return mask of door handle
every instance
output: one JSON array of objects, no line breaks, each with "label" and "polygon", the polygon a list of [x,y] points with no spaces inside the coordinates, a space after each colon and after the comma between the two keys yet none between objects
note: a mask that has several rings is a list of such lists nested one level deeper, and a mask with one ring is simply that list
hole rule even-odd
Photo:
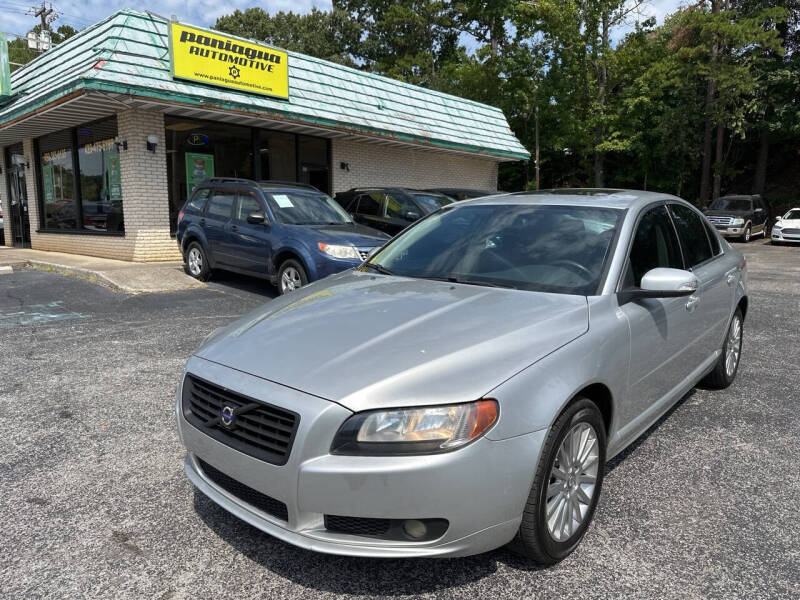
[{"label": "door handle", "polygon": [[736,269],[732,269],[726,273],[726,283],[729,285],[733,284],[734,282],[737,278],[737,274]]},{"label": "door handle", "polygon": [[694,311],[697,307],[700,301],[700,297],[694,294],[688,297],[686,304],[686,308],[690,313]]},{"label": "door handle", "polygon": [[232,225],[230,230],[235,232],[239,229],[237,225]]},{"label": "door handle", "polygon": [[205,225],[206,223],[206,219],[201,217],[200,222],[201,225]]}]

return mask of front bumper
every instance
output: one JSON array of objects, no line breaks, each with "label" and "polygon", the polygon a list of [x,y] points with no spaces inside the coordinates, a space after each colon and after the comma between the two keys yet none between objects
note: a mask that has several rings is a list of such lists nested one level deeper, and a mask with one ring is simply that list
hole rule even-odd
[{"label": "front bumper", "polygon": [[[390,557],[463,556],[491,550],[510,541],[518,529],[546,430],[498,441],[483,438],[460,450],[438,455],[391,457],[334,456],[327,452],[339,425],[353,413],[340,405],[194,357],[187,363],[187,371],[248,396],[292,409],[301,417],[290,456],[285,466],[276,466],[256,459],[219,442],[188,423],[180,409],[180,389],[176,408],[179,433],[188,453],[185,463],[186,474],[198,489],[223,508],[257,528],[294,545],[326,553],[355,556]],[[324,527],[325,514],[364,518],[399,519],[447,519],[450,525],[440,538],[425,542],[389,540],[332,532]],[[216,484],[202,469],[201,460],[249,487],[287,505],[287,522],[259,510]]]},{"label": "front bumper", "polygon": [[726,227],[728,228],[720,227],[716,228],[719,233],[724,237],[740,237],[744,234],[745,230],[745,226],[739,226],[737,227]]},{"label": "front bumper", "polygon": [[789,243],[800,243],[800,235],[791,235],[785,234],[780,230],[776,230],[773,228],[771,235],[771,239],[778,242]]}]

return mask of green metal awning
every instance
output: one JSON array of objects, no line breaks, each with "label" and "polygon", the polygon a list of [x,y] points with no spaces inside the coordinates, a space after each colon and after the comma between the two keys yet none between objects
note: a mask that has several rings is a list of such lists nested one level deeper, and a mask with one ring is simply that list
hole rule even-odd
[{"label": "green metal awning", "polygon": [[500,109],[299,54],[289,52],[289,100],[273,98],[171,79],[167,20],[156,15],[125,9],[88,28],[11,74],[13,99],[0,107],[0,146],[131,108],[152,107],[171,114],[266,126],[333,137],[358,137],[381,143],[423,146],[444,151],[476,154],[500,160],[528,159],[530,154],[515,137]]}]

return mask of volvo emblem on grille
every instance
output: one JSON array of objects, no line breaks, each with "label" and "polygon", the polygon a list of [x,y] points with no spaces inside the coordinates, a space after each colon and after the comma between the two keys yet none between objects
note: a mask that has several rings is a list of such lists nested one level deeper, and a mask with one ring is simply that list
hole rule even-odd
[{"label": "volvo emblem on grille", "polygon": [[222,424],[227,427],[230,427],[233,423],[235,415],[234,409],[229,406],[225,406],[221,412],[220,420]]}]

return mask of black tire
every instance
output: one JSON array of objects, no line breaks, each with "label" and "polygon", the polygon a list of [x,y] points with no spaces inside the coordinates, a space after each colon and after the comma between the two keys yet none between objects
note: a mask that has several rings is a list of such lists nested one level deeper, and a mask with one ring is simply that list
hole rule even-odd
[{"label": "black tire", "polygon": [[[566,558],[579,544],[593,518],[602,486],[606,456],[606,433],[603,418],[597,407],[591,400],[580,397],[569,406],[552,426],[546,438],[518,533],[509,545],[511,550],[542,565],[552,565]],[[551,473],[560,447],[568,432],[579,423],[589,423],[596,433],[599,447],[598,466],[594,491],[587,511],[580,525],[569,538],[558,542],[550,533],[547,526],[545,513],[548,487],[551,482]]]},{"label": "black tire", "polygon": [[209,265],[207,255],[199,242],[193,241],[188,246],[184,255],[184,268],[186,273],[195,278],[201,281],[206,281],[211,277],[212,271]]},{"label": "black tire", "polygon": [[749,243],[750,240],[752,236],[752,228],[750,224],[747,224],[745,228],[744,232],[740,239],[741,242],[745,243]]},{"label": "black tire", "polygon": [[[278,290],[281,295],[308,284],[308,277],[304,267],[297,259],[287,259],[281,265],[278,273],[277,284]],[[284,281],[284,277],[290,275],[294,283],[294,287],[288,286],[288,282]]]},{"label": "black tire", "polygon": [[[732,384],[736,377],[741,359],[741,352],[743,340],[743,317],[741,309],[737,308],[730,323],[720,357],[715,365],[713,370],[701,381],[701,385],[710,389],[724,389],[728,387]],[[735,324],[738,320],[739,326],[738,345],[739,347],[735,365],[731,373],[728,372],[727,364],[728,350]]]}]

